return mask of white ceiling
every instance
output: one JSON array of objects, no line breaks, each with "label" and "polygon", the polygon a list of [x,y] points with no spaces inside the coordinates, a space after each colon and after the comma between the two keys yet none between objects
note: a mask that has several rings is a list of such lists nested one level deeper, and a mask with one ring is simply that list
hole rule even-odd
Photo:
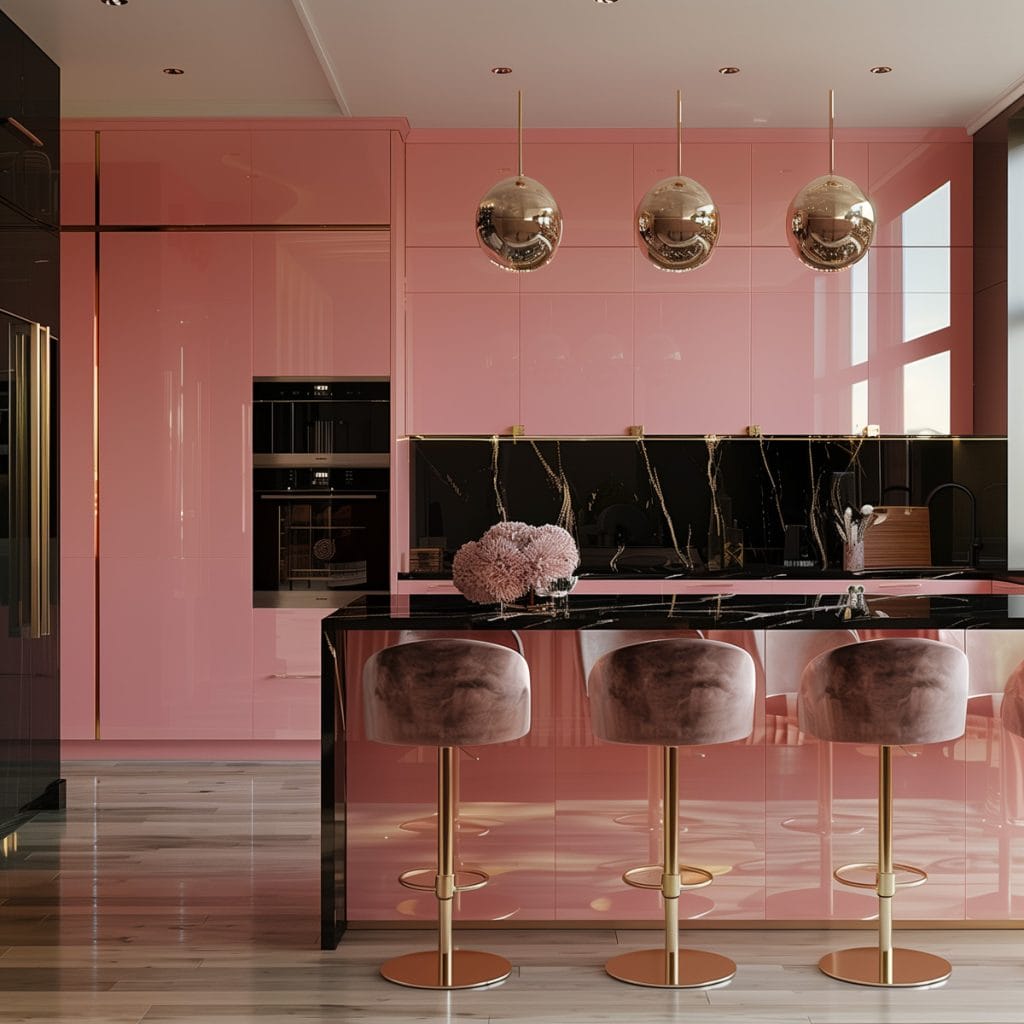
[{"label": "white ceiling", "polygon": [[[827,87],[836,88],[839,126],[974,126],[1024,90],[1024,2],[1017,0],[691,0],[480,0],[132,0],[124,7],[106,7],[98,0],[0,0],[0,6],[62,66],[66,116],[217,115],[406,115],[415,127],[509,126],[514,123],[514,92],[524,88],[527,124],[535,127],[672,126],[674,88],[685,90],[687,125],[822,127]],[[488,73],[493,65],[509,65],[514,73],[500,78]],[[891,75],[869,75],[875,63],[894,66]],[[716,74],[722,64],[742,67],[738,76]],[[169,64],[187,72],[174,77],[159,73]]]}]

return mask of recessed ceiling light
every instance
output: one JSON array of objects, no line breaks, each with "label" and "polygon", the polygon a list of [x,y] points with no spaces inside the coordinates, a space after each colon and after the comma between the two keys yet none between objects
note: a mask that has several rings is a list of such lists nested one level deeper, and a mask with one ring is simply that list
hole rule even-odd
[{"label": "recessed ceiling light", "polygon": [[174,67],[167,67],[162,69],[163,73],[169,75],[182,75],[185,73],[182,69]]},{"label": "recessed ceiling light", "polygon": [[597,3],[602,4],[613,4],[618,2],[618,0],[596,0]]},{"label": "recessed ceiling light", "polygon": [[491,73],[497,75],[506,75],[512,73],[512,68],[505,66],[498,66],[491,68]]},{"label": "recessed ceiling light", "polygon": [[104,5],[111,6],[123,6],[127,4],[129,0],[100,0]]},{"label": "recessed ceiling light", "polygon": [[718,69],[718,73],[724,75],[732,75],[740,73],[740,68],[733,66],[725,66]]},{"label": "recessed ceiling light", "polygon": [[870,67],[869,71],[873,74],[886,74],[892,72],[893,68],[889,66],[881,65]]}]

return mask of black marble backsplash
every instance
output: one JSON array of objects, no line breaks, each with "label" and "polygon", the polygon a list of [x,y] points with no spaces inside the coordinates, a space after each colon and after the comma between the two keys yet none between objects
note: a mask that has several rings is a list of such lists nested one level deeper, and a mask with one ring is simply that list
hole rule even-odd
[{"label": "black marble backsplash", "polygon": [[[930,504],[931,566],[967,566],[972,558],[979,569],[998,570],[1006,567],[1006,438],[782,438],[764,437],[535,440],[502,438],[412,440],[411,548],[428,550],[418,568],[425,574],[448,574],[454,551],[502,518],[563,525],[573,533],[580,548],[583,573],[764,575],[786,569],[811,573],[842,567],[841,541],[833,524],[833,508],[866,504],[922,506],[940,484],[958,484],[935,493]],[[444,553],[440,568],[430,566],[430,554],[440,548]]]}]

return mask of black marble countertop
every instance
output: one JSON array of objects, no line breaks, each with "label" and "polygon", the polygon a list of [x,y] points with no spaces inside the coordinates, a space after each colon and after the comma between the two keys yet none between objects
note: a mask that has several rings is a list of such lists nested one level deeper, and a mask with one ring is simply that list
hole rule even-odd
[{"label": "black marble countertop", "polygon": [[[805,581],[847,579],[854,583],[859,579],[956,580],[996,580],[1024,585],[1024,571],[977,568],[962,566],[880,567],[850,573],[841,569],[787,568],[758,566],[742,569],[709,571],[675,570],[662,567],[622,566],[618,571],[586,569],[578,573],[579,580],[608,580],[613,579],[632,582],[646,580],[801,580]],[[445,573],[399,573],[399,579],[432,581],[451,580],[451,572]]]},{"label": "black marble countertop", "polygon": [[531,630],[708,628],[713,629],[813,628],[906,629],[1024,628],[1024,601],[1013,597],[990,595],[867,596],[862,605],[843,595],[690,595],[571,596],[565,609],[553,611],[543,604],[532,608],[499,608],[473,604],[460,597],[443,595],[368,598],[335,612],[324,620],[325,629],[402,630]]}]

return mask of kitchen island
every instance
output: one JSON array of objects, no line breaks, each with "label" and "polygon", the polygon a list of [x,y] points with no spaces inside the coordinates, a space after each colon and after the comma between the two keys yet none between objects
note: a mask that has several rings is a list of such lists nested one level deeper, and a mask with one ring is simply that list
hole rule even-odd
[{"label": "kitchen island", "polygon": [[430,865],[433,854],[433,750],[371,744],[362,729],[361,667],[368,655],[409,635],[456,634],[521,646],[531,669],[533,723],[530,734],[517,742],[462,753],[459,853],[464,864],[484,868],[493,879],[486,888],[457,897],[456,921],[568,927],[652,924],[660,915],[658,894],[624,886],[621,871],[657,860],[659,823],[647,797],[656,780],[646,748],[600,743],[592,735],[577,641],[578,630],[645,630],[655,637],[695,632],[748,649],[756,664],[758,688],[753,732],[746,741],[683,751],[681,777],[683,858],[714,873],[715,885],[681,899],[681,917],[705,926],[824,924],[866,920],[875,912],[871,894],[838,887],[830,875],[837,864],[873,859],[876,749],[836,744],[829,757],[796,727],[795,698],[808,631],[837,630],[837,642],[900,635],[928,636],[963,647],[971,662],[971,694],[966,735],[954,743],[901,750],[896,760],[897,856],[928,871],[929,884],[900,893],[899,916],[904,922],[1002,924],[1024,918],[1024,870],[1014,869],[1015,852],[1024,851],[1024,744],[1000,731],[997,706],[1007,676],[1024,658],[1024,609],[1013,595],[841,596],[729,595],[573,596],[566,609],[526,608],[499,612],[452,597],[394,597],[343,609],[323,620],[322,946],[332,949],[347,926],[430,926],[434,898],[400,888],[396,877],[407,868]]}]

